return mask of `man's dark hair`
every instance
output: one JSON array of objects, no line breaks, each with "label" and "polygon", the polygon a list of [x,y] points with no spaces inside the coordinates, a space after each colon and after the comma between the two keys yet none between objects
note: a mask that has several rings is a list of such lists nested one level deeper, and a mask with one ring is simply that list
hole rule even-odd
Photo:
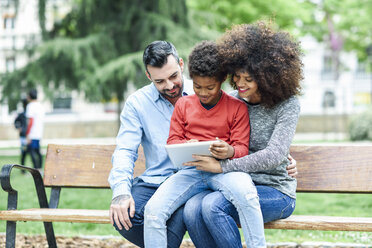
[{"label": "man's dark hair", "polygon": [[189,70],[190,77],[193,78],[194,76],[207,77],[211,77],[222,83],[226,78],[227,73],[222,69],[221,64],[222,60],[218,52],[217,46],[215,42],[209,41],[202,41],[195,46],[189,56],[188,66]]},{"label": "man's dark hair", "polygon": [[35,100],[37,99],[37,90],[35,89],[31,89],[30,91],[29,89],[28,95],[30,99]]},{"label": "man's dark hair", "polygon": [[173,44],[167,41],[154,41],[145,48],[143,56],[143,62],[146,70],[147,72],[147,66],[150,65],[156,67],[161,67],[167,63],[167,58],[169,55],[173,55],[177,62],[178,64],[179,62],[179,57],[176,49]]}]

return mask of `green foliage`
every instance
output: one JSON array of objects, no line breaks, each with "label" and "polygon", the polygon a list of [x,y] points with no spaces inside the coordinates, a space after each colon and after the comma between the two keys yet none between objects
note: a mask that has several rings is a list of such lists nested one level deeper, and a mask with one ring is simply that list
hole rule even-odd
[{"label": "green foliage", "polygon": [[228,28],[233,24],[250,23],[263,19],[271,19],[281,29],[289,31],[294,35],[301,36],[309,34],[316,38],[321,42],[328,41],[330,33],[327,18],[332,19],[334,26],[334,33],[340,36],[343,41],[343,50],[356,52],[360,60],[364,60],[367,58],[366,47],[372,44],[372,31],[371,27],[372,5],[372,0],[362,0],[358,1],[350,0],[324,0],[320,1],[308,0],[299,1],[295,0],[262,1],[258,0],[243,1],[238,0],[187,0],[187,4],[190,9],[195,20],[202,26],[223,31]]},{"label": "green foliage", "polygon": [[362,113],[356,115],[352,117],[350,123],[349,128],[349,132],[350,138],[352,141],[363,140],[372,140],[372,108],[370,107],[369,109]]},{"label": "green foliage", "polygon": [[[95,0],[76,0],[71,11],[60,23],[56,23],[50,34],[51,39],[41,45],[34,53],[30,53],[30,63],[25,67],[3,76],[1,80],[3,101],[8,102],[11,110],[15,109],[15,104],[27,89],[40,85],[48,97],[52,99],[65,91],[78,90],[84,92],[88,100],[95,101],[109,100],[115,98],[122,102],[128,83],[132,82],[139,87],[146,82],[143,71],[142,58],[143,49],[154,40],[168,40],[175,44],[181,54],[185,54],[197,41],[204,39],[212,39],[216,37],[216,32],[201,32],[196,28],[190,26],[185,0],[144,0],[139,5],[136,1],[126,0],[109,0],[105,1]],[[43,0],[39,2],[41,8]]]},{"label": "green foliage", "polygon": [[372,31],[371,27],[372,5],[372,0],[362,0],[358,1],[350,0],[327,0],[319,1],[318,4],[314,4],[312,0],[306,0],[308,4],[313,5],[313,10],[311,19],[304,23],[303,27],[303,31],[310,34],[315,37],[320,41],[327,41],[329,38],[330,32],[327,21],[327,17],[331,20],[334,26],[334,33],[340,36],[343,41],[343,50],[356,52],[360,60],[367,60],[366,48],[372,44]]},{"label": "green foliage", "polygon": [[201,24],[209,27],[210,28],[216,28],[220,31],[224,31],[226,28],[230,28],[232,24],[250,23],[264,19],[271,20],[281,28],[293,31],[296,27],[297,22],[305,22],[311,18],[311,14],[312,6],[306,2],[293,0],[264,1],[256,0],[247,1],[235,0],[206,0],[202,1],[194,0],[188,0],[187,3],[190,8],[197,11],[195,16]]}]

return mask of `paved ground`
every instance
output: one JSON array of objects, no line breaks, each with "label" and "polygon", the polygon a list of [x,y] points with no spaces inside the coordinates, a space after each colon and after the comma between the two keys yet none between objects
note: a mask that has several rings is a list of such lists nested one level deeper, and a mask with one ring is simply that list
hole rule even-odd
[{"label": "paved ground", "polygon": [[[95,236],[91,237],[63,237],[59,236],[57,239],[57,244],[59,248],[89,248],[93,247],[98,248],[109,248],[113,247],[124,248],[136,248],[137,246],[131,244],[123,239],[115,237],[99,237]],[[268,244],[266,248],[372,248],[372,244],[370,245],[354,244],[339,244],[323,242],[306,242],[301,244],[293,243],[286,243]],[[18,233],[16,243],[16,248],[48,248],[47,242],[44,236],[41,235],[27,236],[19,234]],[[184,240],[180,248],[195,248],[195,247],[190,240]],[[0,234],[0,248],[5,248],[5,238],[4,234]],[[243,247],[247,247],[244,244]]]}]

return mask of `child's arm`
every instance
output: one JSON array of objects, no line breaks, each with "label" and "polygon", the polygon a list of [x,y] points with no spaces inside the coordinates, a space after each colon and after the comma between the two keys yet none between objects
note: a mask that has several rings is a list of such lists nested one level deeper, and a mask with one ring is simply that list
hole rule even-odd
[{"label": "child's arm", "polygon": [[167,141],[167,144],[175,144],[188,142],[185,136],[185,122],[184,101],[182,101],[182,98],[177,101],[175,108],[171,118],[169,134]]},{"label": "child's arm", "polygon": [[234,152],[235,150],[234,156],[230,158],[237,158],[242,157],[248,155],[249,148],[250,128],[248,110],[247,106],[243,103],[241,103],[238,108],[237,113],[236,111],[235,116],[233,124],[231,128],[230,141],[230,145],[234,147]]},{"label": "child's arm", "polygon": [[230,140],[229,144],[223,141],[216,143],[212,144],[210,149],[211,153],[214,157],[219,159],[236,158],[242,157],[248,155],[249,141],[250,130],[248,110],[245,104],[243,103],[236,107],[237,111],[233,115],[233,122],[230,131],[230,136],[229,140]]}]

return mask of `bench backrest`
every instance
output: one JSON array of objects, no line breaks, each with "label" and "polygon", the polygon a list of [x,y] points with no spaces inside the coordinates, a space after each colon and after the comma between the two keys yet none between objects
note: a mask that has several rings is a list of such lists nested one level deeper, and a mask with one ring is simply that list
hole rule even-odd
[{"label": "bench backrest", "polygon": [[[49,187],[53,186],[64,187],[102,188],[110,188],[107,179],[112,166],[111,158],[116,146],[114,145],[63,145],[49,144],[47,150],[44,173],[44,185]],[[134,176],[137,176],[141,174],[145,171],[145,158],[141,146],[139,149],[139,155],[135,167]]]},{"label": "bench backrest", "polygon": [[372,193],[372,145],[367,145],[363,146],[359,145],[317,146],[307,146],[293,145],[291,148],[291,154],[297,161],[299,175],[297,179],[297,192],[329,192]]},{"label": "bench backrest", "polygon": [[[339,192],[372,193],[372,146],[309,146],[293,145],[291,148],[291,155],[296,159],[299,176],[297,177],[298,183],[297,192]],[[58,145],[50,144],[48,146],[45,164],[44,179],[45,186],[75,187],[94,188],[110,188],[107,179],[110,171],[112,167],[111,160],[115,145]],[[139,157],[136,163],[134,174],[136,176],[142,174],[145,169],[145,159],[141,146],[139,152]]]}]

